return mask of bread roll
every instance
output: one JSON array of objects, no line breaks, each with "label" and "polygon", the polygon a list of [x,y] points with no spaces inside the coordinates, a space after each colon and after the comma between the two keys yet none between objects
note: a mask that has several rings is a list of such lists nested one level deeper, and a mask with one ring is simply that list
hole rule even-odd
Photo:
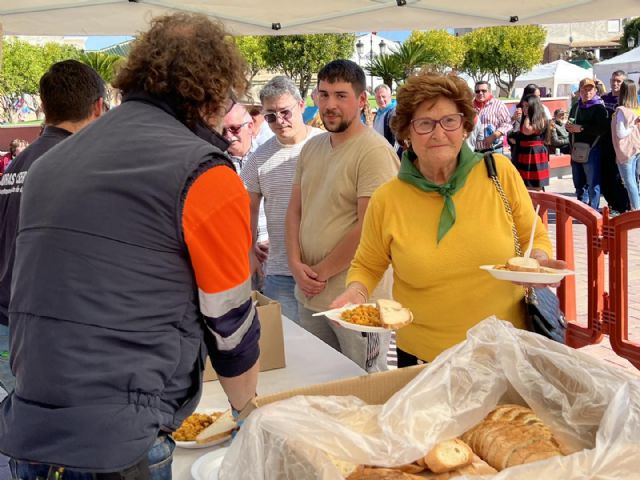
[{"label": "bread roll", "polygon": [[225,412],[212,423],[197,435],[195,441],[200,444],[207,443],[222,439],[231,435],[231,433],[238,427],[233,417],[230,409]]},{"label": "bread roll", "polygon": [[540,272],[540,264],[536,259],[528,257],[511,257],[507,262],[506,267],[508,270],[526,272]]},{"label": "bread roll", "polygon": [[396,330],[410,324],[413,320],[413,315],[409,309],[405,308],[399,303],[395,301],[387,299],[378,299],[376,304],[380,312],[380,317],[383,327]]},{"label": "bread roll", "polygon": [[439,443],[431,449],[424,458],[424,462],[432,472],[437,473],[449,472],[471,464],[473,460],[473,453],[471,449],[466,443],[459,439],[454,439],[445,441]]}]

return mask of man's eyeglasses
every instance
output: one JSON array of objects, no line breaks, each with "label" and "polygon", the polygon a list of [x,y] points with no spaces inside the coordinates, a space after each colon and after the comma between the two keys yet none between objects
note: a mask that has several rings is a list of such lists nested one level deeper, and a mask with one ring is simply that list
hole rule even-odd
[{"label": "man's eyeglasses", "polygon": [[269,123],[273,123],[277,121],[278,116],[285,121],[290,121],[293,115],[293,110],[292,112],[293,106],[276,112],[270,112],[263,115],[265,120]]},{"label": "man's eyeglasses", "polygon": [[454,131],[461,127],[465,115],[461,113],[456,113],[454,114],[447,115],[437,120],[426,118],[420,118],[412,120],[411,124],[415,132],[420,135],[428,134],[434,131],[437,123],[446,131]]},{"label": "man's eyeglasses", "polygon": [[476,89],[475,92],[476,94],[483,93],[487,93],[488,91],[488,89]]},{"label": "man's eyeglasses", "polygon": [[223,128],[222,135],[225,136],[229,133],[235,136],[239,134],[242,128],[250,123],[249,120],[238,125],[231,125],[227,127]]}]

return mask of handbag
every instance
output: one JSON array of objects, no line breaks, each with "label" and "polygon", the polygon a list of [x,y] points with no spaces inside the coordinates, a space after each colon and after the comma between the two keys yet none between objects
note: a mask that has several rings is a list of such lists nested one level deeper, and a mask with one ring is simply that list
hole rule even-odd
[{"label": "handbag", "polygon": [[573,133],[572,135],[572,139],[571,160],[577,163],[583,164],[588,162],[591,149],[593,148],[598,141],[600,137],[598,136],[595,141],[591,144],[583,142],[573,142]]},{"label": "handbag", "polygon": [[[558,297],[549,287],[543,288],[527,288],[524,299],[525,304],[527,325],[528,330],[544,336],[559,343],[565,343],[566,321],[564,314],[560,309]],[[493,155],[489,153],[484,156],[485,165],[489,176],[500,196],[507,214],[511,221],[512,232],[516,255],[523,256],[516,228],[510,203],[498,178]]]},{"label": "handbag", "polygon": [[[571,142],[572,146],[571,151],[571,160],[577,163],[583,164],[588,162],[591,149],[596,145],[600,138],[598,135],[592,144],[584,142],[575,142],[574,138],[574,134],[571,134]],[[579,107],[576,112],[576,122],[579,109]]]}]

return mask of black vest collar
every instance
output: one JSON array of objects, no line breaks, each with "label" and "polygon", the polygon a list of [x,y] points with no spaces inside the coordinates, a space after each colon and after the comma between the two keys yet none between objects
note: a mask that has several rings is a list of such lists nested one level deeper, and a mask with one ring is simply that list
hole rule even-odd
[{"label": "black vest collar", "polygon": [[[175,99],[168,97],[159,97],[143,91],[126,93],[123,97],[123,102],[136,101],[147,103],[161,109],[181,122],[184,123],[179,117],[178,113],[177,102]],[[226,152],[230,144],[222,135],[208,128],[200,119],[190,130],[197,136],[202,139],[221,150],[222,152]]]}]

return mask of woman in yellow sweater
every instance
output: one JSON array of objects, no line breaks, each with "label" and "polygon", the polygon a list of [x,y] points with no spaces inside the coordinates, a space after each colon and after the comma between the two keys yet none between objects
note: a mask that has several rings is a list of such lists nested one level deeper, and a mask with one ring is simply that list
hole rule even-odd
[{"label": "woman in yellow sweater", "polygon": [[[430,361],[442,351],[464,340],[467,330],[490,315],[510,321],[518,328],[525,328],[522,286],[495,279],[479,268],[482,264],[502,264],[515,254],[511,225],[500,197],[487,174],[482,155],[471,152],[464,139],[473,128],[475,113],[472,104],[472,94],[464,80],[452,75],[421,74],[410,78],[398,92],[396,114],[391,124],[396,136],[408,149],[402,159],[399,176],[380,187],[372,196],[366,214],[360,243],[348,275],[346,291],[334,300],[332,307],[365,301],[391,263],[394,273],[393,297],[413,311],[415,321],[397,332],[398,363],[400,367],[416,364],[418,360]],[[521,245],[527,245],[535,213],[529,194],[518,172],[506,157],[495,154],[498,175],[511,204]],[[532,256],[545,266],[564,268],[565,262],[550,260],[551,245],[543,225],[537,221]]]}]

